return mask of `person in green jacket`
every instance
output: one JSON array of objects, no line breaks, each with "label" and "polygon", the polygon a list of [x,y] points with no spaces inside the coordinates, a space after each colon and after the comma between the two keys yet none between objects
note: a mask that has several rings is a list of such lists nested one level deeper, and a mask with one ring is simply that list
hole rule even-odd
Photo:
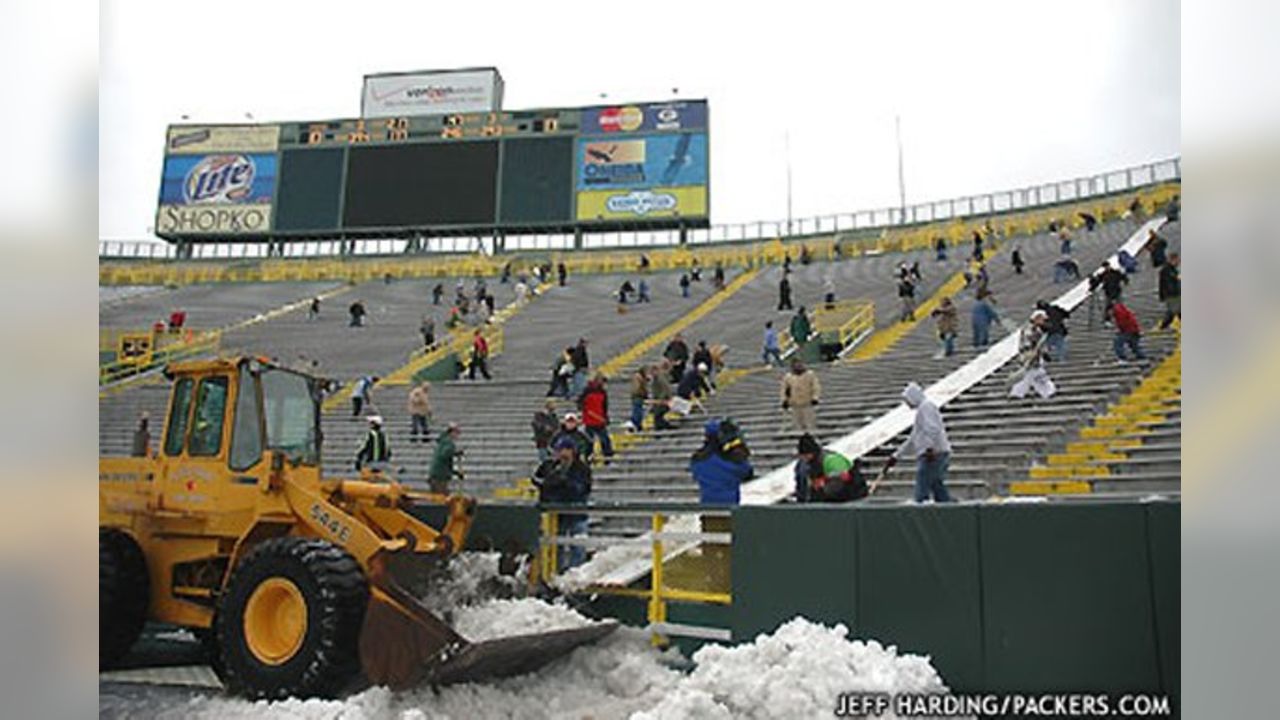
[{"label": "person in green jacket", "polygon": [[806,503],[830,502],[839,503],[860,500],[870,494],[859,464],[840,453],[822,446],[813,435],[806,433],[800,437],[797,450],[797,461],[795,467],[795,497],[797,502]]},{"label": "person in green jacket", "polygon": [[797,311],[796,315],[792,318],[790,325],[790,331],[792,338],[797,345],[803,345],[809,338],[811,334],[811,326],[804,306],[800,306]]},{"label": "person in green jacket", "polygon": [[456,445],[460,432],[459,426],[455,423],[450,423],[445,431],[441,433],[436,443],[429,475],[429,484],[432,492],[442,494],[449,494],[449,484],[455,477],[460,481],[463,477],[462,471],[456,467],[456,458],[460,457],[463,453]]}]

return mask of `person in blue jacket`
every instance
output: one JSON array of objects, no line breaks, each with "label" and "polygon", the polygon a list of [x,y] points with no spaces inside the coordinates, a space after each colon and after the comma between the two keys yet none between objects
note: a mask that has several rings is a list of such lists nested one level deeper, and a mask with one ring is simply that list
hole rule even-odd
[{"label": "person in blue jacket", "polygon": [[[755,475],[749,459],[750,452],[736,425],[732,420],[713,418],[704,425],[704,444],[691,456],[690,471],[699,486],[701,503],[708,505],[738,505],[740,501],[740,486]],[[710,588],[724,590],[729,588],[730,545],[716,542],[703,543],[702,555],[707,561],[706,580]],[[700,518],[702,533],[731,533],[731,517],[723,515],[704,515]]]},{"label": "person in blue jacket", "polygon": [[704,425],[704,444],[693,454],[690,464],[690,471],[700,490],[700,502],[704,504],[727,505],[737,505],[740,501],[740,485],[753,476],[753,468],[749,461],[749,451],[732,422],[726,424],[718,418],[712,418]]},{"label": "person in blue jacket", "polygon": [[972,310],[972,340],[974,348],[983,348],[987,346],[990,340],[990,327],[992,323],[998,322],[999,318],[994,306],[994,297],[990,292],[980,291]]}]

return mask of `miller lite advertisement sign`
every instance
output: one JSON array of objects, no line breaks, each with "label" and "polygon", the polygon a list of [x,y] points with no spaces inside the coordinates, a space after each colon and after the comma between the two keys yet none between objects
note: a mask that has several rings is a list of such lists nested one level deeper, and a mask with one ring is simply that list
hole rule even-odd
[{"label": "miller lite advertisement sign", "polygon": [[227,153],[229,154],[171,156],[166,159],[156,226],[158,234],[165,236],[211,235],[228,236],[266,234],[270,229],[277,160],[275,154]]}]

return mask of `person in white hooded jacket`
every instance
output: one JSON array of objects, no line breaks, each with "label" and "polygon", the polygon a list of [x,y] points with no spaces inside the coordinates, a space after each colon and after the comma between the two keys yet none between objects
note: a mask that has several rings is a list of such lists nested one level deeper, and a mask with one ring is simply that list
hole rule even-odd
[{"label": "person in white hooded jacket", "polygon": [[948,502],[952,501],[945,484],[946,474],[949,464],[951,448],[939,407],[927,398],[921,386],[915,382],[909,382],[903,391],[902,397],[907,406],[916,410],[914,422],[909,437],[888,459],[886,469],[893,467],[898,459],[910,452],[914,453],[917,462],[914,495],[915,502],[922,502],[931,497],[937,502]]}]

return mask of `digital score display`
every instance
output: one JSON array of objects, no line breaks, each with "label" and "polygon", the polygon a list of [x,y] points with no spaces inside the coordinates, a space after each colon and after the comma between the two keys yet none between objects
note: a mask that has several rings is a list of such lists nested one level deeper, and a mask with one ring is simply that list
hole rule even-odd
[{"label": "digital score display", "polygon": [[581,112],[574,110],[458,114],[442,116],[351,119],[303,123],[290,123],[282,125],[281,146],[323,146],[458,140],[553,134],[576,134],[579,128]]}]

